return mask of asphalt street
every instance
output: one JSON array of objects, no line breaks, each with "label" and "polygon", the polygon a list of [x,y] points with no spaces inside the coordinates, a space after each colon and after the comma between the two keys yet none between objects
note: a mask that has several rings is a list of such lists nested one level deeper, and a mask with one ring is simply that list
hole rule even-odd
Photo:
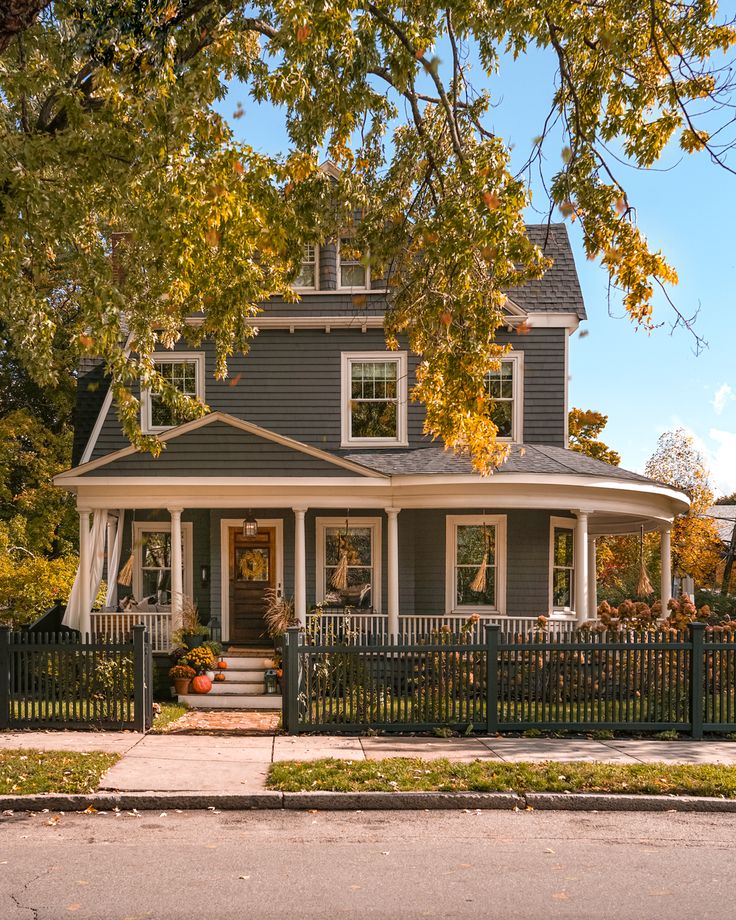
[{"label": "asphalt street", "polygon": [[736,816],[690,814],[491,812],[320,813],[212,812],[179,813],[13,814],[0,818],[0,919],[5,920],[54,920],[68,917],[120,920],[227,920],[231,918],[471,918],[559,918],[704,920],[736,917],[732,880],[736,838]]}]

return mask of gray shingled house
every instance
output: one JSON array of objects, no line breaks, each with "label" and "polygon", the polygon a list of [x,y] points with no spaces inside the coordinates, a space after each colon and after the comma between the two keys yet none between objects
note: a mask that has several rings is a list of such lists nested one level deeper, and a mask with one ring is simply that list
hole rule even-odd
[{"label": "gray shingled house", "polygon": [[[307,247],[299,280],[300,303],[273,299],[264,305],[250,354],[231,359],[227,381],[214,380],[214,352],[207,343],[197,352],[183,344],[156,357],[162,371],[184,392],[202,398],[213,411],[200,420],[179,425],[165,406],[149,393],[141,393],[142,429],[159,434],[166,447],[157,460],[128,446],[98,362],[90,361],[80,368],[73,469],[57,477],[56,484],[75,493],[80,515],[81,577],[75,604],[86,614],[102,573],[126,571],[121,584],[108,575],[107,607],[90,615],[94,632],[142,621],[151,628],[155,650],[166,651],[185,596],[193,598],[214,635],[236,648],[265,648],[264,593],[269,587],[292,599],[303,623],[318,604],[338,627],[349,607],[351,628],[363,637],[390,634],[417,636],[472,614],[518,631],[544,613],[559,630],[596,615],[595,552],[597,535],[659,529],[667,561],[672,517],[687,507],[687,497],[639,475],[567,450],[568,339],[586,315],[565,227],[530,226],[529,233],[555,261],[543,280],[509,291],[507,326],[498,338],[513,348],[487,382],[500,432],[512,445],[510,460],[490,478],[475,474],[467,458],[456,456],[423,434],[424,407],[408,399],[418,359],[406,350],[387,352],[381,327],[387,292],[345,244]],[[665,563],[660,593],[669,599],[670,571]],[[138,604],[121,614],[122,602]]]}]

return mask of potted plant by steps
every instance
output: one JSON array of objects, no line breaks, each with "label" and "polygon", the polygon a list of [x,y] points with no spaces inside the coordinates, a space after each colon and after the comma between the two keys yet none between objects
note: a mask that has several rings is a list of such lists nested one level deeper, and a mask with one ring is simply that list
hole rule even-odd
[{"label": "potted plant by steps", "polygon": [[203,645],[209,635],[209,628],[200,622],[197,604],[190,598],[185,596],[182,601],[182,627],[174,631],[172,635],[172,642],[176,645],[182,645],[189,649],[193,649]]},{"label": "potted plant by steps", "polygon": [[186,695],[189,691],[191,681],[196,675],[196,671],[191,667],[185,664],[178,664],[169,669],[169,678],[173,681],[175,692],[178,696]]}]

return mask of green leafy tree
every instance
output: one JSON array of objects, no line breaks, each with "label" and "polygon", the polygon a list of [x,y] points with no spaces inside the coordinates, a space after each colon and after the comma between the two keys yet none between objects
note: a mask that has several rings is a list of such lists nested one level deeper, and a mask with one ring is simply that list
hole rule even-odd
[{"label": "green leafy tree", "polygon": [[616,466],[620,464],[621,460],[619,453],[607,446],[599,437],[608,422],[608,416],[593,410],[584,410],[573,407],[568,414],[569,440],[569,447],[573,450]]},{"label": "green leafy tree", "polygon": [[[549,84],[549,110],[528,165],[555,162],[549,181],[550,207],[582,225],[586,254],[604,265],[634,321],[651,327],[652,298],[658,286],[676,282],[676,272],[642,235],[611,149],[620,150],[633,166],[652,167],[670,142],[722,163],[727,136],[718,129],[711,141],[698,110],[729,112],[730,71],[713,58],[734,45],[734,29],[719,19],[715,0],[671,4],[662,0],[612,0],[582,4],[545,0],[533,3],[395,4],[382,0],[235,2],[231,0],[11,0],[0,14],[0,315],[28,372],[41,386],[57,385],[61,371],[54,350],[100,355],[110,373],[124,430],[136,444],[156,452],[160,442],[141,435],[134,383],[149,386],[185,418],[202,414],[207,407],[183,399],[154,372],[151,353],[184,337],[194,346],[205,335],[215,339],[220,377],[233,350],[247,348],[258,304],[290,287],[304,243],[331,237],[362,211],[356,243],[369,256],[375,277],[390,272],[394,295],[385,328],[389,345],[403,332],[421,359],[414,396],[427,404],[427,431],[457,450],[470,451],[479,470],[489,470],[507,455],[487,410],[484,376],[506,349],[495,343],[508,290],[542,275],[548,263],[525,233],[523,214],[531,199],[528,181],[511,167],[509,144],[492,130],[491,95],[470,84],[469,60],[493,78],[507,52],[522,56],[532,47],[554,59],[558,78]],[[291,150],[270,158],[239,142],[215,107],[233,77],[243,81],[254,98],[280,106],[286,112]],[[314,152],[322,147],[341,170],[335,179],[318,170]],[[185,323],[192,311],[204,317],[196,329]],[[110,254],[117,242],[119,271],[112,272]],[[548,126],[555,127],[550,157]]]}]

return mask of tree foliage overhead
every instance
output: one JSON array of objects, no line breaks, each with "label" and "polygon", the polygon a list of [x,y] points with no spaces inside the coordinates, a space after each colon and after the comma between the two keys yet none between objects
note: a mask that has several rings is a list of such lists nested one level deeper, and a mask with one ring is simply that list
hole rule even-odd
[{"label": "tree foliage overhead", "polygon": [[[547,262],[525,234],[523,213],[530,200],[528,173],[512,171],[508,144],[492,130],[491,105],[499,102],[470,83],[469,59],[494,75],[506,50],[516,57],[533,48],[554,58],[558,73],[532,160],[541,164],[549,130],[562,131],[564,148],[544,152],[559,164],[549,182],[550,205],[581,225],[587,255],[604,265],[634,321],[649,325],[656,286],[676,281],[675,271],[640,233],[612,149],[640,167],[652,166],[670,141],[725,163],[725,134],[711,140],[697,115],[724,104],[731,89],[730,72],[711,63],[734,45],[734,29],[721,22],[714,0],[625,0],[423,3],[292,0],[245,4],[229,0],[12,0],[0,17],[0,315],[22,359],[41,384],[59,378],[58,348],[102,355],[112,378],[124,429],[134,442],[155,451],[159,445],[141,436],[132,384],[151,385],[173,406],[179,398],[154,372],[151,353],[186,336],[193,345],[206,334],[216,341],[220,376],[233,349],[247,349],[251,318],[270,295],[289,289],[304,242],[336,235],[358,209],[366,216],[356,231],[376,270],[391,272],[394,299],[386,322],[389,345],[403,332],[422,358],[415,395],[427,404],[427,430],[455,449],[470,451],[479,469],[488,470],[506,456],[487,410],[483,377],[504,351],[495,341],[508,289],[542,274]],[[245,82],[254,97],[285,108],[292,149],[274,159],[239,143],[215,107],[231,77]],[[316,169],[320,147],[342,169],[336,181]],[[113,274],[110,263],[114,234],[123,233],[122,273]],[[195,331],[184,320],[195,311],[205,318]],[[206,408],[189,402],[176,408],[193,416]]]},{"label": "tree foliage overhead", "polygon": [[608,422],[608,416],[594,410],[585,410],[574,408],[568,413],[569,445],[570,449],[610,464],[618,466],[622,461],[619,453],[606,445],[599,437]]}]

